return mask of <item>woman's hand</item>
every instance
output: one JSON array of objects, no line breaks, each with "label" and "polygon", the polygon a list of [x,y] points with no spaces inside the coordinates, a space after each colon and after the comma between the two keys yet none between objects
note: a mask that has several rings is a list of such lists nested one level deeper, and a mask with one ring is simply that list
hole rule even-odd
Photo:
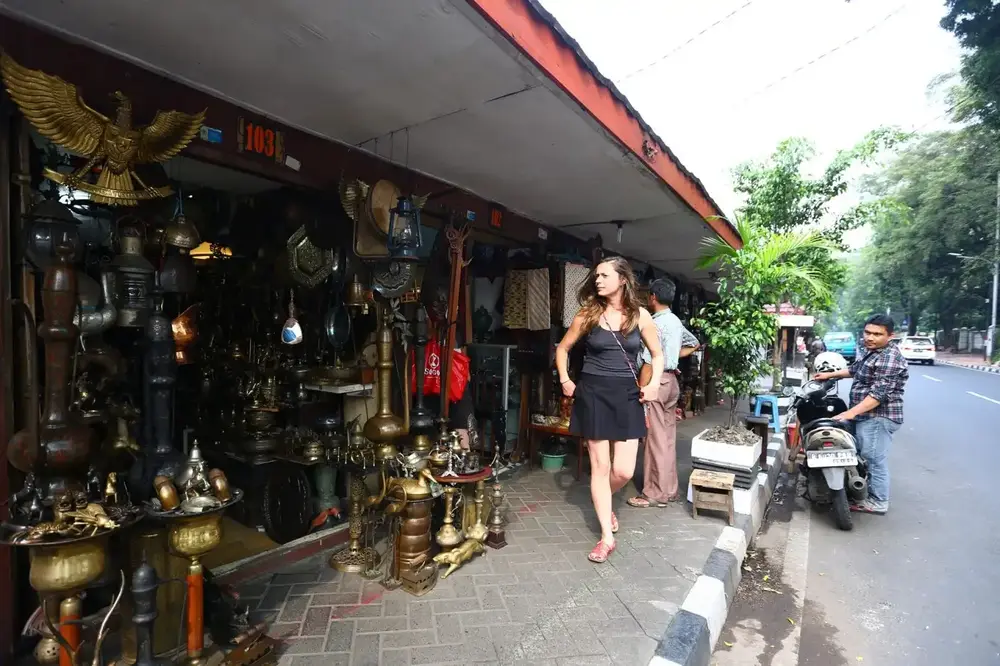
[{"label": "woman's hand", "polygon": [[563,394],[567,397],[573,397],[576,389],[576,384],[572,380],[568,380],[565,382],[561,383],[562,390]]},{"label": "woman's hand", "polygon": [[647,403],[652,402],[658,399],[658,394],[659,386],[656,386],[649,384],[640,388],[640,401],[643,403]]}]

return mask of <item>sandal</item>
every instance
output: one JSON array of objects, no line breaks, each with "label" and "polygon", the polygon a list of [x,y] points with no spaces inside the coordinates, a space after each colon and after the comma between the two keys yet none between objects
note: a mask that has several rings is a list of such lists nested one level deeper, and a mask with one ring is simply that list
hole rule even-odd
[{"label": "sandal", "polygon": [[616,515],[613,511],[611,514],[611,532],[616,534],[619,530],[619,523]]},{"label": "sandal", "polygon": [[663,508],[669,505],[665,503],[657,502],[652,501],[645,497],[641,496],[637,496],[627,500],[628,505],[635,508],[652,508],[650,507]]},{"label": "sandal", "polygon": [[591,562],[598,563],[605,563],[610,555],[616,548],[617,543],[615,542],[609,545],[601,539],[588,556],[588,558]]}]

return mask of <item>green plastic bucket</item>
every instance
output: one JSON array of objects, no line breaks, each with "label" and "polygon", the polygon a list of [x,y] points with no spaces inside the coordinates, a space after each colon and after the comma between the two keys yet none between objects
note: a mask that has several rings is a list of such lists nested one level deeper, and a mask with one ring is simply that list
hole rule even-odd
[{"label": "green plastic bucket", "polygon": [[563,469],[566,454],[551,454],[541,453],[541,468],[546,471],[554,472]]}]

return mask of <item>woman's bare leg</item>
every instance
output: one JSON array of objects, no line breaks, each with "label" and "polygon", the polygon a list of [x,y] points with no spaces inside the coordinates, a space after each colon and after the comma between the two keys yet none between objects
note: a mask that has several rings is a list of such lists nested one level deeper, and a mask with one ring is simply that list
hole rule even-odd
[{"label": "woman's bare leg", "polygon": [[637,438],[629,440],[612,442],[614,453],[614,459],[610,475],[610,488],[612,494],[625,487],[634,476],[638,444]]},{"label": "woman's bare leg", "polygon": [[591,465],[591,491],[593,504],[600,524],[603,541],[610,545],[615,541],[611,528],[611,515],[612,511],[611,502],[611,487],[610,476],[611,472],[610,449],[610,444],[608,440],[588,440],[588,449]]}]

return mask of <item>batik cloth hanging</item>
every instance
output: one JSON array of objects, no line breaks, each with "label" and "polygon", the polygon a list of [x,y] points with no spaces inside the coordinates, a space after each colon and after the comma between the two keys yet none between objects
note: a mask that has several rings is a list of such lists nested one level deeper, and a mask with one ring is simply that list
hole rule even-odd
[{"label": "batik cloth hanging", "polygon": [[505,277],[504,296],[504,326],[511,329],[546,330],[551,328],[549,284],[549,272],[547,268],[527,270],[510,270]]},{"label": "batik cloth hanging", "polygon": [[589,272],[589,268],[583,265],[570,263],[565,263],[563,267],[563,301],[562,324],[568,329],[579,310],[578,292]]}]

